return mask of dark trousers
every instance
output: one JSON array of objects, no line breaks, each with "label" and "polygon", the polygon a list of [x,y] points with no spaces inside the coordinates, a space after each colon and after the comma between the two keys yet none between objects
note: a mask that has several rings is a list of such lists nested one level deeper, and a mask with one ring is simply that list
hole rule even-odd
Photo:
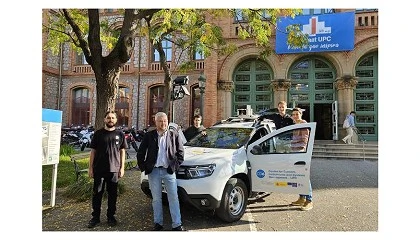
[{"label": "dark trousers", "polygon": [[92,201],[92,206],[93,210],[92,215],[95,218],[100,219],[101,209],[101,204],[104,191],[106,187],[108,198],[107,218],[114,216],[116,209],[117,194],[118,186],[118,173],[108,172],[109,173],[94,174],[93,194]]}]

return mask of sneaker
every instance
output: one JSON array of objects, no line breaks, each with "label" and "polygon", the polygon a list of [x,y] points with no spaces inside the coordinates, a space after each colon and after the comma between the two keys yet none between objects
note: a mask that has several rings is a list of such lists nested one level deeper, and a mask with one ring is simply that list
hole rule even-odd
[{"label": "sneaker", "polygon": [[303,206],[306,200],[304,197],[299,197],[299,198],[298,200],[291,203],[292,206]]},{"label": "sneaker", "polygon": [[110,217],[107,219],[107,221],[108,225],[112,227],[117,225],[117,221],[118,222],[114,216]]},{"label": "sneaker", "polygon": [[91,219],[88,224],[88,228],[93,228],[98,224],[100,223],[100,219],[94,217],[94,218]]},{"label": "sneaker", "polygon": [[347,143],[343,137],[342,141],[345,143]]},{"label": "sneaker", "polygon": [[307,211],[312,209],[313,207],[313,202],[311,201],[305,201],[305,202],[301,208],[302,211]]},{"label": "sneaker", "polygon": [[181,225],[175,228],[172,228],[172,231],[186,231],[184,227]]},{"label": "sneaker", "polygon": [[157,223],[155,223],[153,230],[154,231],[162,231],[163,230],[163,226]]}]

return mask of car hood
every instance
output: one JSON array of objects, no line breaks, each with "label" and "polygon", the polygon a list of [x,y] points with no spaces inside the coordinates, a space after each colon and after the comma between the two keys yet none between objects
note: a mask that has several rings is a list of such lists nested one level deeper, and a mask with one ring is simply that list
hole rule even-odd
[{"label": "car hood", "polygon": [[212,148],[194,147],[184,146],[184,161],[182,165],[202,165],[207,164],[214,163],[217,161],[226,160],[231,161],[236,157],[234,157],[238,151],[238,149],[216,149]]}]

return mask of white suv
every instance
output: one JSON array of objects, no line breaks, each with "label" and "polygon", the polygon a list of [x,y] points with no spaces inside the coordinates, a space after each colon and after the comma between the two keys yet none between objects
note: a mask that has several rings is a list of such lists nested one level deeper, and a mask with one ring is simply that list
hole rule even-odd
[{"label": "white suv", "polygon": [[[206,129],[206,135],[200,134],[184,145],[185,154],[184,161],[177,173],[178,191],[180,201],[190,203],[201,211],[213,212],[221,219],[227,222],[239,221],[246,210],[249,198],[254,198],[260,193],[264,192],[268,193],[273,192],[304,194],[309,192],[309,186],[310,164],[314,140],[316,123],[311,123],[292,125],[276,130],[273,122],[269,120],[259,121],[254,117],[252,118],[232,118]],[[293,144],[292,139],[293,131],[301,128],[309,130],[308,141],[304,151],[293,151]],[[141,188],[146,195],[151,196],[147,178],[143,171],[141,181]]]}]

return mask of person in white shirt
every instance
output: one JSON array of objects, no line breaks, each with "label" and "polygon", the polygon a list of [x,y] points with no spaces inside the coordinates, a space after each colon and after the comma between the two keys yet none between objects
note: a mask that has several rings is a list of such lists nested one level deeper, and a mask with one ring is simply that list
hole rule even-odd
[{"label": "person in white shirt", "polygon": [[351,111],[346,117],[347,120],[348,118],[349,126],[350,127],[346,128],[347,134],[342,140],[344,143],[349,144],[353,144],[352,139],[354,131],[355,125],[354,116],[355,118],[356,113],[355,111]]}]

